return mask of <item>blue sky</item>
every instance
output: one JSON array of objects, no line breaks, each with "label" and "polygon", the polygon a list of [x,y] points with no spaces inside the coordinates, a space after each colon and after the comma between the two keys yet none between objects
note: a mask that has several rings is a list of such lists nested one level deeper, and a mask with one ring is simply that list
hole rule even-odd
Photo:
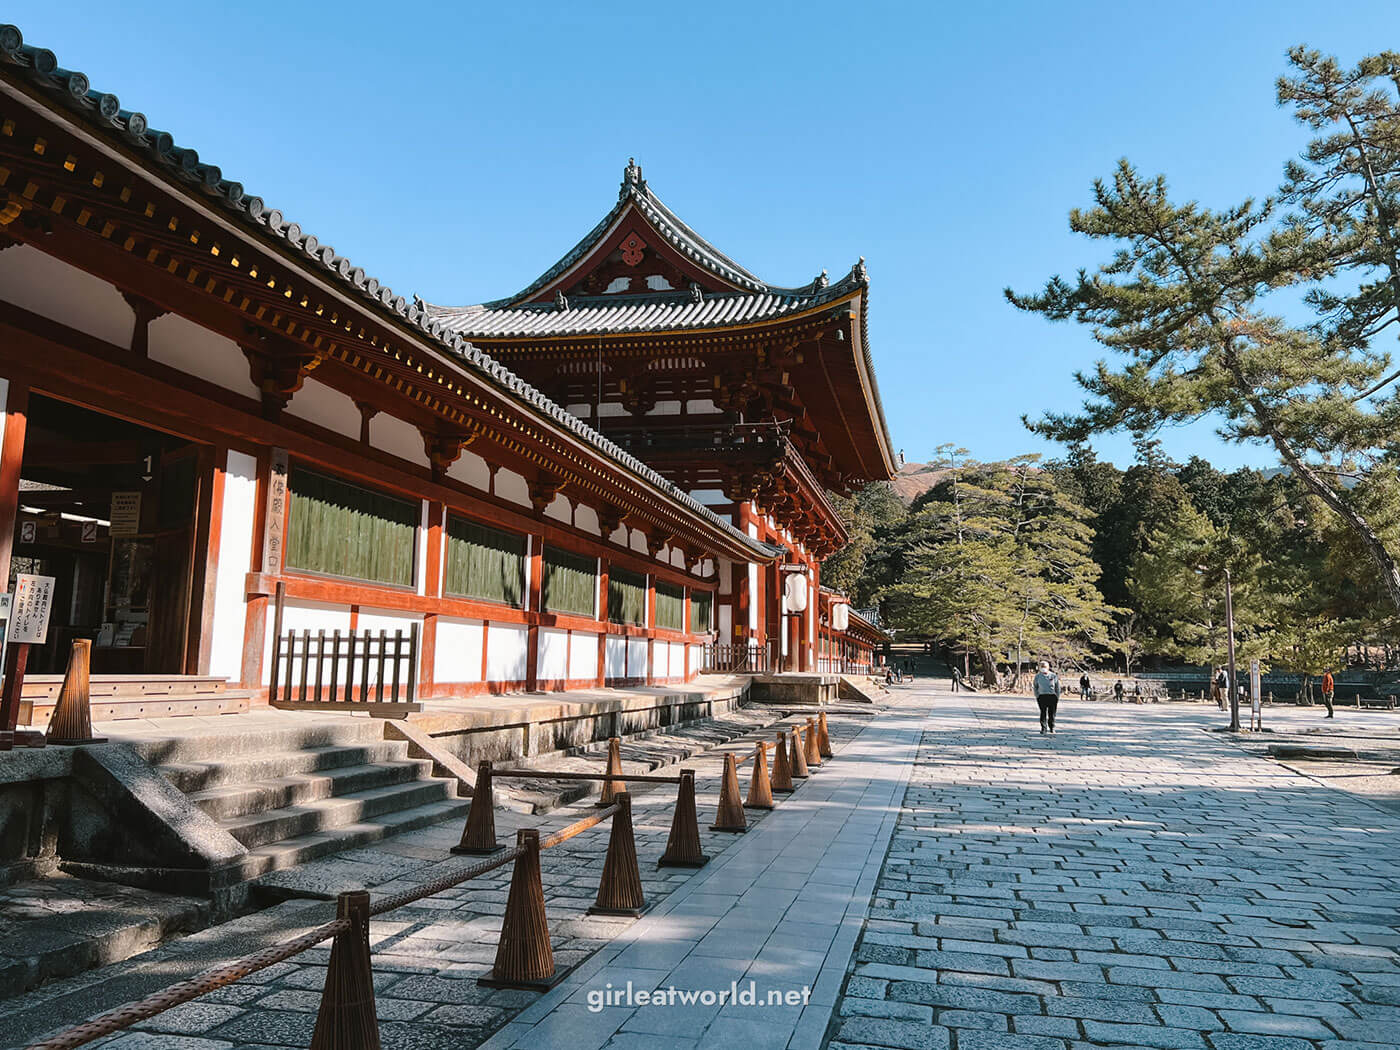
[{"label": "blue sky", "polygon": [[[872,273],[871,337],[890,430],[909,460],[926,460],[938,444],[953,441],[985,459],[1056,449],[1025,432],[1019,416],[1079,404],[1072,374],[1099,356],[1087,332],[1016,313],[1001,297],[1006,284],[1025,290],[1094,260],[1094,247],[1069,235],[1065,215],[1121,156],[1170,177],[1175,193],[1215,205],[1269,193],[1305,137],[1272,98],[1287,46],[1302,41],[1351,61],[1369,51],[1400,47],[1400,4],[1389,2],[1000,3],[418,4],[207,4],[70,0],[0,15],[134,109],[399,292],[446,303],[480,302],[520,289],[585,233],[612,204],[626,158],[636,155],[653,190],[705,237],[770,282],[800,285],[825,268],[836,278],[863,254]],[[1224,446],[1206,425],[1163,433],[1166,450],[1181,460],[1196,452],[1224,465],[1274,463],[1268,450]],[[1127,463],[1129,441],[1106,439],[1100,454]]]}]

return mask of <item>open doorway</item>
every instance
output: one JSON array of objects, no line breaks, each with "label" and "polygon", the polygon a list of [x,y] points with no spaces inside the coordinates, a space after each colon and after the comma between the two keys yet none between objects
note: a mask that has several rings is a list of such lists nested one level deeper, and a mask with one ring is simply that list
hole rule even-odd
[{"label": "open doorway", "polygon": [[196,553],[201,486],[207,483],[208,447],[55,399],[31,396],[22,466],[10,589],[18,572],[50,575],[56,580],[48,642],[29,653],[30,673],[61,673],[73,638],[91,638],[93,673],[143,675],[197,673],[198,595],[204,559]]}]

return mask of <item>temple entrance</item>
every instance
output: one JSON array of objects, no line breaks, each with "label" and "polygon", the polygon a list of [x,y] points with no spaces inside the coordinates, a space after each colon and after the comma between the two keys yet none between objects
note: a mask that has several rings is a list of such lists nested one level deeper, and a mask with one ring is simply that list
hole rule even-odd
[{"label": "temple entrance", "polygon": [[197,674],[200,593],[204,562],[196,553],[201,486],[207,483],[209,447],[51,398],[31,396],[21,473],[19,503],[9,584],[13,592],[16,573],[52,575],[56,581],[48,642],[30,651],[28,671],[35,674],[62,672],[73,638],[91,638],[94,674]]}]

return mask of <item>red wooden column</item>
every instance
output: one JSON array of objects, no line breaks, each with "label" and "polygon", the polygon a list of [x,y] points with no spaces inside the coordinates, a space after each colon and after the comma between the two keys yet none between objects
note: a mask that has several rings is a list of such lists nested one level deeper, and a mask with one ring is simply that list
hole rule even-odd
[{"label": "red wooden column", "polygon": [[645,625],[648,631],[647,642],[647,662],[646,673],[644,681],[647,686],[655,683],[655,639],[654,634],[656,627],[656,602],[655,575],[651,572],[647,572],[646,608]]},{"label": "red wooden column", "polygon": [[0,575],[0,587],[8,582],[16,529],[19,500],[19,486],[27,427],[29,388],[27,383],[10,380],[4,406],[5,416],[3,442],[0,446]]},{"label": "red wooden column", "polygon": [[[733,643],[741,643],[750,636],[750,611],[756,598],[750,591],[748,570],[749,562],[735,562],[732,567],[733,576],[731,589],[733,602],[733,637],[726,641]],[[747,499],[738,505],[738,520],[736,526],[746,536],[752,519],[752,505]],[[762,630],[762,620],[760,616],[759,623],[760,635]]]},{"label": "red wooden column", "polygon": [[600,559],[598,611],[599,631],[597,642],[597,671],[594,684],[600,688],[606,686],[606,648],[608,636],[607,627],[609,615],[608,605],[610,561],[605,557]]},{"label": "red wooden column", "polygon": [[539,621],[542,614],[542,563],[543,535],[530,534],[529,539],[530,580],[528,601],[529,619],[527,631],[527,645],[526,690],[533,691],[538,688],[538,679],[537,668],[539,648]]},{"label": "red wooden column", "polygon": [[[445,504],[434,501],[429,503],[427,522],[427,548],[424,568],[425,578],[425,596],[430,599],[442,597],[444,586],[443,540],[446,513]],[[419,696],[430,697],[435,687],[435,663],[438,616],[437,612],[426,612],[424,616],[420,647]]]}]

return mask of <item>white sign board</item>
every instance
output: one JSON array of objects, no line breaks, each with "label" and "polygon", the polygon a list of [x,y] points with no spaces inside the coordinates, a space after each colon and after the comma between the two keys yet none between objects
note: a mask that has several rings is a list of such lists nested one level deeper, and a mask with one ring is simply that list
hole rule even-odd
[{"label": "white sign board", "polygon": [[8,593],[0,594],[0,653],[3,653],[9,627],[12,596]]},{"label": "white sign board", "polygon": [[139,535],[141,511],[141,491],[120,491],[112,492],[109,535],[114,538],[131,538]]},{"label": "white sign board", "polygon": [[1253,704],[1257,707],[1260,702],[1262,694],[1261,685],[1261,680],[1260,663],[1258,659],[1252,659],[1250,663],[1250,694]]},{"label": "white sign board", "polygon": [[45,643],[50,618],[55,581],[55,577],[25,574],[18,574],[12,603],[9,642],[39,644]]}]

